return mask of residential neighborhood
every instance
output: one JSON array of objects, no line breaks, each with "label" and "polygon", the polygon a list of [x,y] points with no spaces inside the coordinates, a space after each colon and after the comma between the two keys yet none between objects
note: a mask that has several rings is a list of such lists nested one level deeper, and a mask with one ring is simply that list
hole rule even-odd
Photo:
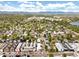
[{"label": "residential neighborhood", "polygon": [[[9,15],[6,16],[5,14],[4,17],[1,17],[2,15],[0,17],[0,18],[5,19],[7,16],[9,21],[5,20],[1,21],[3,23],[0,23],[1,24],[0,27],[1,28],[0,31],[0,56],[5,57],[58,57],[56,56],[63,57],[67,57],[72,56],[76,57],[79,56],[79,33],[77,31],[73,30],[74,28],[69,27],[73,25],[68,24],[72,21],[68,16],[66,19],[68,20],[64,20],[65,18],[65,17],[57,16],[50,17],[42,16],[30,16],[29,18],[29,15],[26,19],[26,16],[20,15],[16,16],[18,15],[15,16],[14,14],[13,16]],[[14,18],[11,18],[12,17]]]}]

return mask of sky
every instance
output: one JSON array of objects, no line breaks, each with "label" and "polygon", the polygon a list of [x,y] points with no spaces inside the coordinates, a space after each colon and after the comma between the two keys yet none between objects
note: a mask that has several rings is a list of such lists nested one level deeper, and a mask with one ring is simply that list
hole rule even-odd
[{"label": "sky", "polygon": [[75,1],[58,1],[54,0],[56,1],[0,1],[0,11],[17,11],[20,12],[18,11],[27,12],[79,12],[79,1],[73,0]]}]

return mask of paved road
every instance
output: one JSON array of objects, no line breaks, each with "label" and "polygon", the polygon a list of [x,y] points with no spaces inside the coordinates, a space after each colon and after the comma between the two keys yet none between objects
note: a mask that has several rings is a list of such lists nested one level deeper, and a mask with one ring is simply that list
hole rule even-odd
[{"label": "paved road", "polygon": [[64,53],[68,55],[66,56],[70,56],[77,57],[79,56],[79,53],[75,52],[70,51],[72,52],[68,51],[66,52],[60,52],[48,53],[49,54],[53,54],[55,56],[60,56],[64,54]]},{"label": "paved road", "polygon": [[[27,55],[25,56],[30,55],[30,57],[47,57],[47,55],[45,51],[40,52],[42,51],[37,51],[35,52],[21,52],[18,54],[22,55],[26,54]],[[16,52],[5,52],[5,55],[8,57],[15,57],[16,56]],[[2,51],[0,54],[1,55],[3,55]]]},{"label": "paved road", "polygon": [[[25,53],[27,58],[27,55],[30,55],[30,57],[48,57],[48,55],[45,51],[39,52],[41,51],[37,51],[35,52],[22,52],[19,54],[24,55]],[[64,53],[68,55],[68,56],[72,56],[75,57],[79,56],[79,53],[75,52],[56,52],[52,53],[49,54],[53,54],[55,56],[60,56],[64,54]],[[16,56],[16,52],[5,52],[6,56],[9,57],[10,56],[11,57],[15,57]],[[0,53],[1,56],[3,54],[1,53]],[[23,57],[23,56],[22,55],[22,57]]]}]

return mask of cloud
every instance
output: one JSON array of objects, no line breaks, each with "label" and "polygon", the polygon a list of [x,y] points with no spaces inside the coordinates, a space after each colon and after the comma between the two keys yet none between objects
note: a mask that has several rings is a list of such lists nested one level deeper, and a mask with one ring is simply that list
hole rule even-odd
[{"label": "cloud", "polygon": [[20,2],[23,4],[20,4],[20,8],[24,11],[29,12],[42,12],[47,10],[44,9],[44,5],[42,3],[38,2],[32,3],[34,2]]},{"label": "cloud", "polygon": [[45,6],[46,8],[53,9],[57,8],[55,9],[60,8],[64,8],[73,6],[75,5],[71,2],[67,2],[69,3],[61,3],[63,4],[58,3],[50,4],[50,3]]},{"label": "cloud", "polygon": [[3,6],[1,3],[0,6],[0,11],[7,11],[14,10],[17,9],[13,7],[6,4]]},{"label": "cloud", "polygon": [[[60,2],[54,3],[49,3],[45,4],[41,2],[35,1],[37,2],[32,1],[34,2],[29,1],[31,2],[26,1],[22,2],[24,1],[19,1],[17,2],[18,6],[19,7],[14,7],[17,5],[13,6],[9,5],[5,3],[4,5],[0,4],[0,11],[17,11],[30,12],[44,12],[49,11],[54,12],[54,11],[58,12],[56,11],[69,12],[79,12],[79,8],[78,5],[73,2],[69,2],[59,3]],[[19,3],[19,4],[18,5],[18,3]]]},{"label": "cloud", "polygon": [[78,13],[79,7],[72,2],[68,2],[66,3],[61,3],[63,4],[58,3],[50,4],[50,3],[45,6],[46,9],[50,11],[59,11],[68,12],[72,12],[77,11]]}]

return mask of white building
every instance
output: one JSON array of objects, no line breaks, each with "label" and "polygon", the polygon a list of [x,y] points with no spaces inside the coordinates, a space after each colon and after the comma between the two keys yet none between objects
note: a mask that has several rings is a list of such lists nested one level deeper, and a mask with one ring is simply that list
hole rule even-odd
[{"label": "white building", "polygon": [[57,47],[58,51],[64,51],[64,48],[61,43],[55,43],[56,47]]},{"label": "white building", "polygon": [[37,43],[37,50],[41,50],[42,49],[41,44],[42,43]]},{"label": "white building", "polygon": [[37,43],[40,43],[40,38],[38,38],[37,41]]},{"label": "white building", "polygon": [[22,45],[22,43],[19,43],[15,50],[16,51],[20,51],[20,49]]},{"label": "white building", "polygon": [[79,43],[69,43],[73,48],[75,51],[79,51]]}]

